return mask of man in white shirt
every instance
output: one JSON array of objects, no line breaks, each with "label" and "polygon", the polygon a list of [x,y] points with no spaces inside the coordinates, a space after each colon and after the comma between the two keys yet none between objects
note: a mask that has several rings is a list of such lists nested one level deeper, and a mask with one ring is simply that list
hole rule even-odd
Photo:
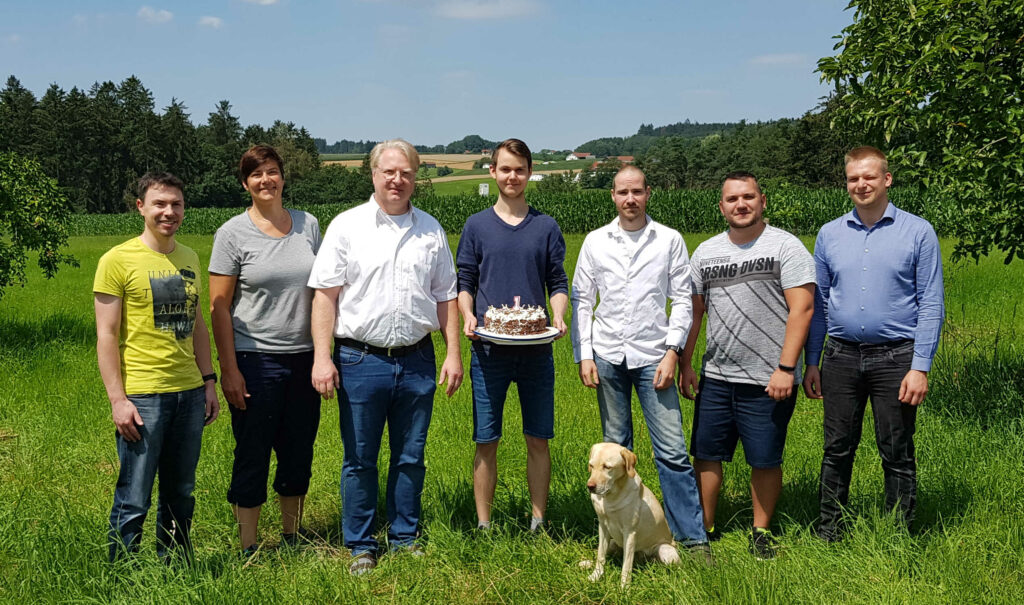
[{"label": "man in white shirt", "polygon": [[[579,255],[572,286],[573,323],[571,333],[574,355],[583,385],[597,390],[604,440],[633,449],[631,394],[635,388],[649,431],[665,503],[667,520],[676,540],[697,552],[710,553],[694,471],[687,454],[678,397],[674,379],[679,350],[684,343],[691,323],[690,266],[685,242],[678,232],[654,221],[645,212],[651,191],[641,170],[627,165],[614,177],[612,195],[619,218],[587,235]],[[673,306],[670,316],[665,311],[668,298]]]},{"label": "man in white shirt", "polygon": [[[378,546],[373,534],[378,490],[377,460],[385,422],[389,427],[390,459],[386,497],[389,545],[421,556],[422,550],[417,540],[425,468],[424,449],[436,385],[445,383],[449,398],[462,382],[455,267],[445,232],[432,216],[410,205],[420,156],[404,139],[380,142],[369,154],[375,193],[368,202],[339,214],[328,227],[308,281],[315,290],[311,326],[315,349],[312,383],[326,400],[338,389],[341,433],[344,449],[341,485],[344,542],[354,556],[348,570],[358,576],[375,568]],[[436,366],[430,333],[441,329],[448,349],[437,384],[434,379]],[[332,334],[335,346],[331,359]]]}]

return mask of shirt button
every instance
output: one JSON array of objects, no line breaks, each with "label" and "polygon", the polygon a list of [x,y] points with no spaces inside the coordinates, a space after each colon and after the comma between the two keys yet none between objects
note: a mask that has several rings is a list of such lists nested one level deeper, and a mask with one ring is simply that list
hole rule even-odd
[{"label": "shirt button", "polygon": [[863,267],[862,269],[863,271],[867,271],[867,267]]},{"label": "shirt button", "polygon": [[866,290],[866,287],[861,287],[861,290],[864,291]]},{"label": "shirt button", "polygon": [[865,328],[862,324],[861,329],[862,330],[866,329]]},{"label": "shirt button", "polygon": [[866,253],[869,252],[869,249],[865,248],[864,252]]},{"label": "shirt button", "polygon": [[866,308],[863,306],[861,306],[860,309],[863,310]]}]

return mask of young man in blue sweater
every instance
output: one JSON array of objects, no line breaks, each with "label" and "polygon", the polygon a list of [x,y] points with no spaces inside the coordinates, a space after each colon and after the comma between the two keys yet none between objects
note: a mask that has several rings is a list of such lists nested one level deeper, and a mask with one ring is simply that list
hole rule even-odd
[{"label": "young man in blue sweater", "polygon": [[501,436],[503,408],[511,381],[517,383],[527,450],[527,478],[532,507],[531,532],[543,526],[550,480],[550,456],[547,441],[554,437],[554,367],[551,344],[516,346],[494,344],[481,340],[474,332],[490,306],[512,305],[518,296],[522,305],[545,306],[549,296],[552,312],[551,325],[559,330],[559,338],[567,333],[564,317],[568,304],[568,279],[563,267],[565,243],[556,221],[530,207],[525,200],[525,190],[532,172],[532,154],[524,141],[509,139],[499,144],[493,152],[490,173],[498,188],[498,199],[493,207],[472,215],[465,224],[456,255],[458,271],[458,305],[464,321],[464,334],[473,341],[470,372],[473,390],[473,438],[477,445],[474,463],[474,495],[479,527],[488,529],[497,478],[497,450]]}]

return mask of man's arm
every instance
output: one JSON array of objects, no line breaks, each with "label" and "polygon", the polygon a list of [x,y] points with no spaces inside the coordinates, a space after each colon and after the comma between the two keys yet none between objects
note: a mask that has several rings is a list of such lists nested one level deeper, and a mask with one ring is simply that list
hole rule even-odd
[{"label": "man's arm", "polygon": [[918,311],[914,351],[911,369],[901,383],[898,399],[910,405],[918,405],[924,401],[928,391],[928,380],[927,375],[938,346],[945,314],[941,251],[933,229],[929,227],[924,234],[920,243],[915,276]]},{"label": "man's arm", "polygon": [[247,391],[245,381],[237,365],[234,343],[233,323],[230,311],[238,275],[224,275],[211,273],[209,276],[210,310],[213,334],[218,353],[218,358],[221,371],[221,389],[228,403],[242,410],[246,410],[246,399],[250,397]]},{"label": "man's arm", "polygon": [[565,336],[568,332],[568,328],[565,322],[565,316],[568,306],[568,296],[566,292],[558,292],[550,297],[550,301],[552,312],[552,326],[559,330],[559,335],[555,337],[556,340]]},{"label": "man's arm", "polygon": [[[193,333],[193,346],[196,363],[201,375],[207,375],[214,374],[210,342],[210,335],[207,328],[200,307],[196,307],[196,316]],[[205,425],[211,424],[219,415],[219,402],[216,387],[216,380],[212,378],[204,381],[205,399]]]},{"label": "man's arm", "polygon": [[[787,318],[784,340],[778,364],[793,367],[798,363],[801,349],[806,340],[814,308],[814,284],[805,284],[792,288],[785,289],[784,294],[789,311]],[[765,390],[771,398],[780,401],[791,396],[794,385],[794,372],[776,367]]]},{"label": "man's arm", "polygon": [[478,322],[473,309],[474,303],[474,297],[469,291],[459,291],[457,299],[457,307],[463,318],[463,334],[468,338],[472,340],[478,340],[479,336],[474,332],[478,326]]},{"label": "man's arm", "polygon": [[461,347],[458,324],[458,305],[456,299],[445,301],[437,303],[438,321],[442,328],[442,335],[446,344],[446,358],[441,367],[438,384],[447,383],[445,391],[447,396],[451,397],[460,386],[463,380],[464,374],[461,356]]},{"label": "man's arm", "polygon": [[694,400],[697,393],[699,381],[692,365],[692,359],[701,328],[705,311],[704,297],[695,293],[691,298],[692,302],[692,321],[683,351],[678,361],[679,371],[678,383],[680,392],[684,398]]},{"label": "man's arm", "polygon": [[337,286],[329,288],[315,288],[312,305],[311,320],[311,330],[314,347],[314,361],[311,378],[312,384],[324,399],[333,399],[335,389],[340,388],[340,376],[331,356],[331,349],[337,309],[337,302],[341,286]]},{"label": "man's arm", "polygon": [[96,292],[94,296],[94,302],[97,330],[97,354],[99,370],[111,405],[112,417],[118,432],[127,441],[134,442],[139,440],[141,436],[136,427],[144,424],[134,404],[126,397],[121,372],[121,364],[119,346],[119,334],[123,299],[114,295]]},{"label": "man's arm", "polygon": [[[678,235],[678,240],[673,242],[671,253],[669,272],[668,293],[671,305],[668,321],[669,328],[665,344],[667,346],[684,346],[693,320],[692,305],[693,307],[692,294],[691,267],[684,240]],[[654,379],[654,386],[656,390],[667,388],[674,382],[679,356],[673,349],[667,349],[665,355],[656,369]]]},{"label": "man's arm", "polygon": [[589,388],[595,388],[600,384],[592,347],[593,310],[598,292],[596,282],[593,278],[592,260],[589,251],[588,240],[585,240],[579,254],[572,282],[571,301],[573,313],[570,337],[575,359],[579,366],[579,374],[582,384]]},{"label": "man's arm", "polygon": [[564,337],[568,331],[565,321],[565,316],[568,305],[569,284],[567,275],[564,269],[565,247],[564,239],[556,223],[553,235],[549,237],[548,250],[548,262],[545,279],[550,301],[552,313],[552,326],[559,330],[559,334],[556,339]]},{"label": "man's arm", "polygon": [[803,382],[804,393],[810,399],[822,399],[821,377],[819,368],[822,351],[828,328],[827,315],[832,275],[826,254],[824,239],[820,230],[815,243],[814,257],[816,277],[816,287],[814,295],[814,306],[805,351],[805,372]]}]

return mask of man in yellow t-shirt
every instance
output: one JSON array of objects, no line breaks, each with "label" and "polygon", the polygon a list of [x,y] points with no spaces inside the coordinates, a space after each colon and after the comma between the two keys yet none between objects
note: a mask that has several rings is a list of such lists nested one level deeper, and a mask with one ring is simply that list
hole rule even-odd
[{"label": "man in yellow t-shirt", "polygon": [[141,236],[110,249],[99,261],[93,285],[97,330],[98,366],[112,409],[120,468],[110,519],[109,554],[111,561],[138,550],[143,525],[149,509],[153,485],[158,469],[160,474],[157,525],[157,553],[166,560],[177,547],[188,558],[191,554],[189,531],[194,508],[193,490],[203,428],[217,418],[219,410],[208,332],[199,306],[201,287],[199,258],[194,251],[174,241],[184,215],[183,183],[170,173],[148,173],[139,180],[136,205],[146,224]]}]

